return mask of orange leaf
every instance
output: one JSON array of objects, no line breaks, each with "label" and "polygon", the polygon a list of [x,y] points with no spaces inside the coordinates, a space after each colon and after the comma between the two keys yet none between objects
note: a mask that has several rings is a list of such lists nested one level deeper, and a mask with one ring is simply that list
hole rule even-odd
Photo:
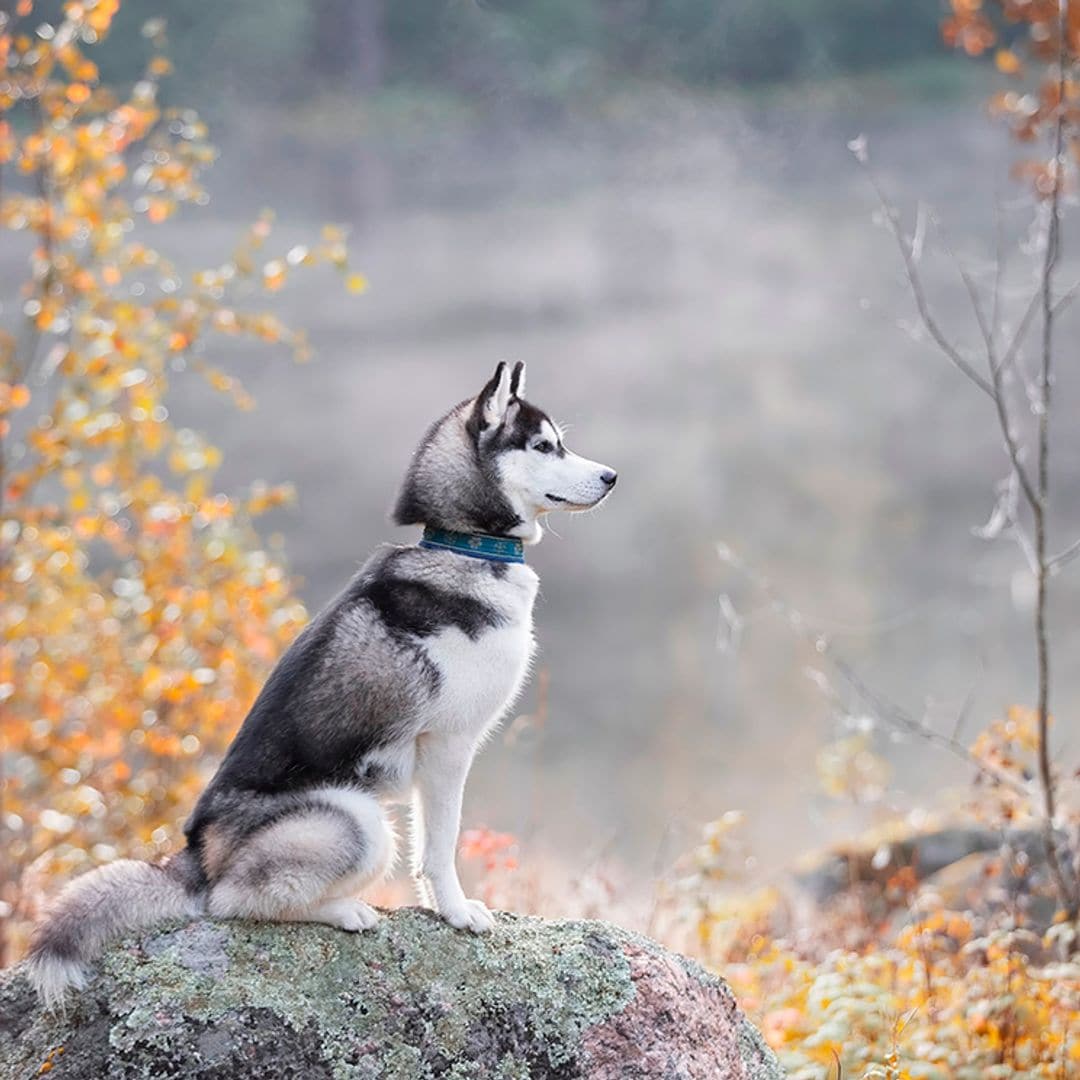
[{"label": "orange leaf", "polygon": [[25,384],[10,384],[0,382],[0,413],[11,410],[24,408],[30,401],[30,390]]},{"label": "orange leaf", "polygon": [[286,271],[285,263],[281,260],[273,260],[265,265],[263,269],[263,279],[264,287],[270,291],[275,291],[281,288],[285,281]]},{"label": "orange leaf", "polygon": [[1012,51],[1008,49],[998,49],[995,55],[995,62],[998,70],[1007,75],[1019,75],[1023,70],[1023,64],[1019,57]]}]

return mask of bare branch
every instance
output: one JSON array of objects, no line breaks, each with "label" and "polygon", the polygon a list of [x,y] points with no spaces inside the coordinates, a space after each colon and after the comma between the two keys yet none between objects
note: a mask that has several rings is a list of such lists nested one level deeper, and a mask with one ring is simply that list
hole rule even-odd
[{"label": "bare branch", "polygon": [[840,674],[867,706],[871,707],[879,718],[895,728],[946,750],[967,763],[983,778],[1002,786],[1025,798],[1030,796],[1030,790],[1012,775],[986,763],[978,757],[954,735],[946,735],[914,717],[901,706],[886,699],[869,687],[860,677],[852,665],[838,655],[828,655],[828,649],[826,654],[835,670]]},{"label": "bare branch", "polygon": [[1023,465],[1020,445],[1016,440],[1004,385],[1003,373],[1010,366],[1027,328],[1027,322],[1037,308],[1038,292],[1033,296],[1016,335],[1010,345],[1007,363],[998,361],[996,340],[992,323],[986,318],[976,284],[962,261],[955,255],[939,223],[936,222],[943,247],[955,265],[968,294],[984,345],[990,379],[989,384],[1007,454],[1027,501],[1033,505],[1038,495]]},{"label": "bare branch", "polygon": [[1080,280],[1071,286],[1055,303],[1052,310],[1055,318],[1061,314],[1067,309],[1080,293]]},{"label": "bare branch", "polygon": [[1033,510],[1039,497],[1023,464],[1020,447],[1016,439],[1008,409],[1007,401],[1004,393],[1000,369],[992,369],[993,383],[992,399],[994,403],[1000,429],[1009,459],[1026,499]]},{"label": "bare branch", "polygon": [[896,207],[888,198],[873,171],[869,167],[865,154],[856,152],[855,156],[868,178],[878,198],[879,205],[900,252],[905,271],[922,324],[949,361],[984,393],[993,398],[994,393],[992,385],[979,374],[944,333],[931,310],[913,252],[912,244],[904,235]]},{"label": "bare branch", "polygon": [[913,717],[907,710],[872,689],[845,658],[839,655],[811,620],[779,595],[768,580],[748,566],[726,546],[722,545],[717,548],[721,559],[748,579],[767,599],[772,610],[782,615],[795,632],[810,644],[818,655],[822,655],[857,695],[865,707],[869,707],[880,721],[895,729],[920,738],[949,752],[969,765],[984,779],[1008,788],[1025,799],[1031,796],[1029,789],[1012,775],[983,761],[954,736],[946,735]]},{"label": "bare branch", "polygon": [[1018,481],[1014,470],[1010,470],[1009,474],[997,487],[998,495],[989,519],[985,525],[971,528],[971,533],[978,538],[989,541],[997,540],[1016,520],[1018,493]]},{"label": "bare branch", "polygon": [[1026,307],[1017,329],[1008,347],[1003,354],[997,369],[999,373],[1004,373],[1011,367],[1014,362],[1032,321],[1039,308],[1041,288],[1037,287],[1034,291]]},{"label": "bare branch", "polygon": [[921,262],[925,243],[927,214],[926,206],[920,201],[916,208],[916,223],[910,246],[912,259],[916,264]]},{"label": "bare branch", "polygon": [[995,367],[994,358],[996,351],[994,331],[992,323],[984,314],[982,302],[976,285],[965,265],[955,253],[948,241],[945,231],[939,220],[935,216],[934,221],[942,245],[954,264],[967,292],[979,330],[983,340],[991,370]]},{"label": "bare branch", "polygon": [[987,322],[975,285],[965,267],[953,256],[963,282],[971,300],[986,350],[989,380],[980,375],[945,336],[930,309],[911,245],[903,235],[897,209],[889,200],[869,164],[864,145],[858,144],[853,152],[878,197],[879,204],[897,244],[922,323],[949,361],[991,399],[994,404],[1007,454],[1029,504],[1033,506],[1039,496],[1023,464],[1021,448],[1016,439],[1003,386],[1003,373],[1013,361],[1037,307],[1038,292],[1032,299],[1003,361],[999,363],[996,358],[996,344],[991,324]]},{"label": "bare branch", "polygon": [[1080,555],[1080,539],[1078,539],[1057,555],[1052,557],[1047,560],[1047,568],[1050,573],[1057,573],[1066,565],[1072,561]]}]

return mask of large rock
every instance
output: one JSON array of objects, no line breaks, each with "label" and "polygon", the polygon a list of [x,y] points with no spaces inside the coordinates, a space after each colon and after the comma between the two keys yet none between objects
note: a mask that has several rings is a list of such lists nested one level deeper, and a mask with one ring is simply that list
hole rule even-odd
[{"label": "large rock", "polygon": [[89,988],[73,999],[65,1017],[43,1013],[19,967],[0,975],[0,1078],[22,1080],[47,1074],[50,1080],[188,1077],[247,1080],[367,1080],[575,1079],[772,1080],[784,1072],[721,980],[645,938],[601,922],[555,922],[501,915],[494,933],[480,937],[452,930],[429,913],[407,908],[389,917],[376,930],[356,936],[320,926],[201,922],[165,928],[112,949]]}]

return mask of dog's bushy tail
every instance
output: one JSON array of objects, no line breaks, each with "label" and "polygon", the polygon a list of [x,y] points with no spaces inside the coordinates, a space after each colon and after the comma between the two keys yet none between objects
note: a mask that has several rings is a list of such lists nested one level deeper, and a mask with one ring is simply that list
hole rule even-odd
[{"label": "dog's bushy tail", "polygon": [[147,929],[163,921],[201,914],[203,901],[196,858],[188,849],[159,864],[122,859],[98,868],[74,880],[60,893],[33,936],[27,958],[27,975],[46,1007],[52,1009],[62,1004],[70,989],[81,989],[86,985],[90,963],[101,955],[107,945],[133,931]]}]

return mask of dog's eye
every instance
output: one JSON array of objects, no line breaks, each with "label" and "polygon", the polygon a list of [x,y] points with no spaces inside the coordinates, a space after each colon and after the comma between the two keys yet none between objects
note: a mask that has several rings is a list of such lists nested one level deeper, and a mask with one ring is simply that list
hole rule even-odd
[{"label": "dog's eye", "polygon": [[554,451],[554,445],[549,440],[542,440],[534,445],[534,450],[543,454],[548,454]]}]

